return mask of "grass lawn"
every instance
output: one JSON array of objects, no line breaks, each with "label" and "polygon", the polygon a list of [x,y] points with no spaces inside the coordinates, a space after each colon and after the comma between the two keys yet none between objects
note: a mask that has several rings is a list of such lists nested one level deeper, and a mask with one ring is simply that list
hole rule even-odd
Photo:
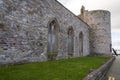
[{"label": "grass lawn", "polygon": [[85,57],[72,59],[60,60],[56,61],[52,61],[36,63],[27,64],[14,66],[4,67],[0,67],[0,80],[82,80],[82,78],[84,78],[88,73],[89,69],[95,69],[99,67],[109,59],[110,58],[102,57],[96,57],[89,56]]}]

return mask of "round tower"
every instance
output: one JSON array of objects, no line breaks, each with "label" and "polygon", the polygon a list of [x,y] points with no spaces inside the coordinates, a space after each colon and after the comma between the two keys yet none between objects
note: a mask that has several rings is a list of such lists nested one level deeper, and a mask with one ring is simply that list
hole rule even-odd
[{"label": "round tower", "polygon": [[106,55],[110,55],[111,51],[111,25],[110,16],[110,12],[105,10],[96,10],[92,11],[85,11],[84,13],[83,20],[90,26],[89,30],[90,32],[89,31],[90,35],[90,48],[91,54]]}]

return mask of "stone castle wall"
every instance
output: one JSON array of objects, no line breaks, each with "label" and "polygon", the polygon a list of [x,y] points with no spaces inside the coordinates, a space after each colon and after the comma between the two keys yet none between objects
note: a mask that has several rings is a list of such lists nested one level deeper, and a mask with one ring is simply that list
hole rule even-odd
[{"label": "stone castle wall", "polygon": [[82,31],[83,37],[83,51],[82,56],[85,56],[89,54],[89,40],[88,25],[78,18],[68,10],[64,7],[58,2],[54,0],[0,0],[0,8],[1,6],[0,13],[0,63],[15,63],[23,61],[24,62],[29,62],[46,61],[48,60],[47,55],[48,36],[48,32],[49,22],[55,19],[57,20],[58,24],[59,31],[58,32],[58,54],[56,58],[57,59],[69,58],[68,57],[67,47],[68,34],[68,30],[71,25],[74,31],[74,49],[72,58],[73,57],[79,57],[81,56],[79,48],[79,35]]},{"label": "stone castle wall", "polygon": [[91,52],[89,53],[94,54],[99,54],[106,55],[110,55],[111,49],[111,26],[110,28],[111,24],[110,17],[110,12],[108,11],[102,10],[98,10],[90,11],[82,10],[84,11],[82,15],[81,15],[83,20],[90,26],[90,49]]}]

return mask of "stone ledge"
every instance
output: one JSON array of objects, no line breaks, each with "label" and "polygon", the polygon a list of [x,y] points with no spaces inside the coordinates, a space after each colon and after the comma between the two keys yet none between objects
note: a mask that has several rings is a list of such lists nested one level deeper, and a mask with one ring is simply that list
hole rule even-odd
[{"label": "stone ledge", "polygon": [[115,59],[114,55],[112,58],[99,68],[96,70],[87,75],[83,80],[103,80],[104,77],[108,71],[112,64]]}]

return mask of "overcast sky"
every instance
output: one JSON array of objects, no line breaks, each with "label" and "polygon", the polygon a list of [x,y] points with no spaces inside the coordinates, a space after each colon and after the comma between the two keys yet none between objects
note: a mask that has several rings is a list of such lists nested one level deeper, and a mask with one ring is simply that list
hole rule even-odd
[{"label": "overcast sky", "polygon": [[112,42],[113,48],[118,49],[120,49],[120,20],[119,22],[120,18],[120,0],[57,0],[61,3],[71,11],[75,14],[78,15],[80,12],[81,6],[84,5],[85,7],[85,9],[90,10],[95,10],[100,9],[107,10],[111,12],[111,26],[112,38]]}]

